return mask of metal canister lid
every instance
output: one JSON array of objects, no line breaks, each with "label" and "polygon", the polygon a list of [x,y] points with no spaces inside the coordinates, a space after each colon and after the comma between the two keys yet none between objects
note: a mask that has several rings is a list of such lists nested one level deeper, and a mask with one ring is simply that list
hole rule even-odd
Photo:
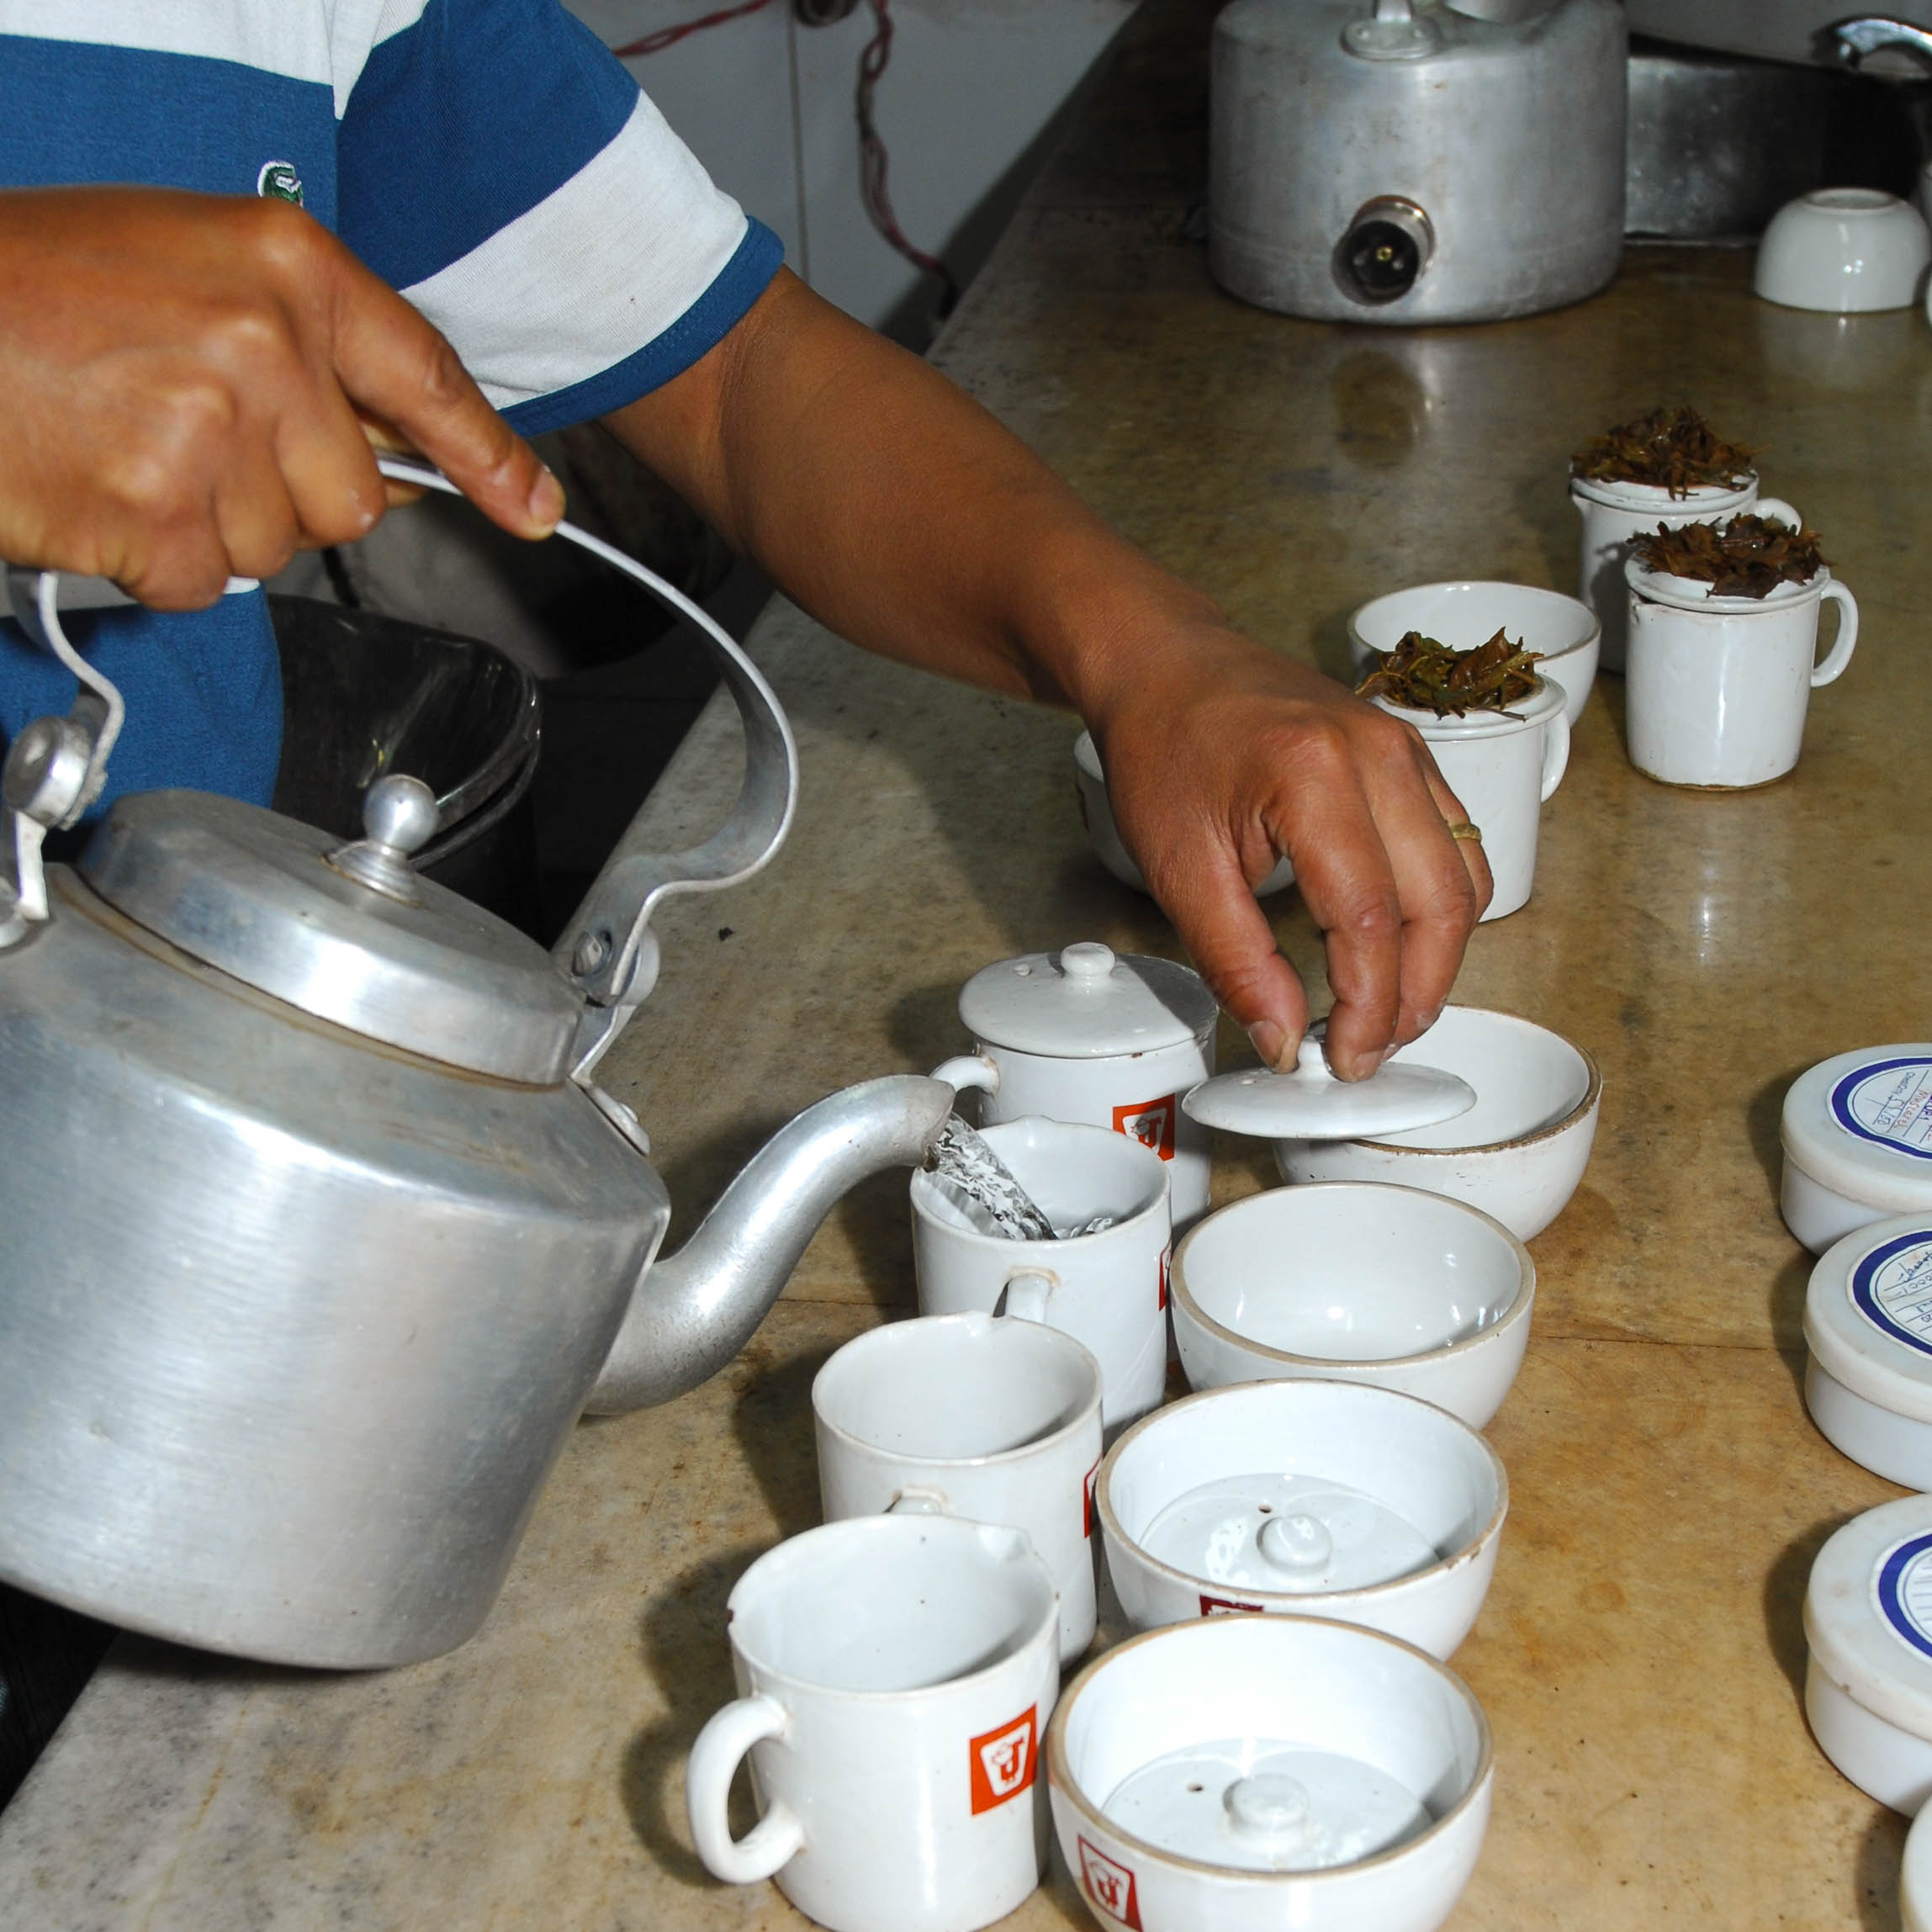
[{"label": "metal canister lid", "polygon": [[388,779],[373,787],[364,811],[368,836],[352,844],[252,805],[193,791],[158,791],[124,797],[92,839],[79,869],[87,883],[113,908],[196,960],[310,1014],[372,1040],[474,1072],[532,1085],[551,1085],[567,1072],[584,1002],[543,950],[504,921],[408,868],[407,855],[434,829],[434,799],[416,781]]},{"label": "metal canister lid", "polygon": [[1932,1496],[1919,1495],[1887,1503],[1854,1519],[1828,1540],[1813,1564],[1805,1601],[1804,1626],[1813,1662],[1832,1682],[1873,1714],[1918,1737],[1932,1741]]},{"label": "metal canister lid", "polygon": [[1897,1215],[1867,1224],[1836,1241],[1814,1265],[1808,1286],[1803,1325],[1807,1343],[1819,1365],[1855,1395],[1912,1421],[1932,1422],[1932,1214]]},{"label": "metal canister lid", "polygon": [[1932,1209],[1932,1043],[1915,1042],[1858,1049],[1822,1061],[1800,1076],[1787,1092],[1781,1113],[1781,1134],[1785,1156],[1823,1186],[1855,1200],[1895,1215]]},{"label": "metal canister lid", "polygon": [[1199,975],[1185,966],[1157,958],[1116,953],[1099,942],[1076,942],[1055,953],[1030,953],[985,967],[966,983],[958,1003],[961,1019],[978,1042],[1051,1058],[1097,1058],[1146,1052],[1206,1038],[1215,1024],[1218,1006]]}]

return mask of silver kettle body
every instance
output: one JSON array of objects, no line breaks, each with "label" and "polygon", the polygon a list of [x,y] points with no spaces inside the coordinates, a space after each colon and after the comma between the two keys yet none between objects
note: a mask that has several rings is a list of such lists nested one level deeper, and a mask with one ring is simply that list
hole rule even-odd
[{"label": "silver kettle body", "polygon": [[659,855],[627,833],[553,955],[410,870],[408,852],[435,831],[435,800],[416,780],[389,777],[371,790],[365,839],[348,845],[252,807],[183,792],[122,799],[73,870],[40,864],[39,839],[96,796],[119,717],[119,697],[66,643],[52,578],[23,601],[15,609],[84,686],[71,716],[27,727],[7,759],[0,858],[0,1578],[115,1622],[198,1646],[276,1662],[347,1668],[408,1663],[460,1644],[488,1613],[547,1474],[583,1408],[636,1408],[695,1386],[743,1346],[832,1202],[867,1172],[917,1162],[951,1110],[951,1088],[912,1076],[869,1082],[808,1109],[752,1162],[677,1256],[657,1259],[671,1210],[636,1118],[595,1085],[595,1065],[656,976],[649,914],[667,892],[728,885],[765,864],[787,830],[797,798],[797,753],[773,694],[728,637],[712,638],[747,727],[746,775],[726,825],[687,852]]},{"label": "silver kettle body", "polygon": [[1532,314],[1577,300],[1603,287],[1617,270],[1623,238],[1627,34],[1619,0],[1235,0],[1215,19],[1211,49],[1210,269],[1220,284],[1242,299],[1301,317],[1389,326],[1469,322]]}]

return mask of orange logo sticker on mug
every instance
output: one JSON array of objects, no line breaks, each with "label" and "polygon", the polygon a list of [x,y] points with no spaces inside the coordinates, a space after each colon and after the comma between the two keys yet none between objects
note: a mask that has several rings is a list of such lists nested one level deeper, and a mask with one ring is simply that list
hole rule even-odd
[{"label": "orange logo sticker on mug", "polygon": [[1263,1612],[1264,1606],[1202,1594],[1199,1597],[1201,1616],[1207,1617]]},{"label": "orange logo sticker on mug", "polygon": [[1141,1932],[1135,1879],[1133,1871],[1099,1850],[1082,1836],[1078,1838],[1082,1884],[1089,1898],[1100,1911],[1133,1932]]},{"label": "orange logo sticker on mug", "polygon": [[1034,1785],[1036,1768],[1036,1706],[1014,1721],[970,1740],[971,1810],[975,1816],[1007,1802]]},{"label": "orange logo sticker on mug", "polygon": [[1178,1096],[1173,1093],[1145,1103],[1116,1106],[1113,1110],[1114,1130],[1138,1140],[1167,1162],[1174,1157]]},{"label": "orange logo sticker on mug", "polygon": [[1170,1250],[1163,1249],[1159,1261],[1158,1306],[1163,1311],[1167,1308],[1169,1300],[1169,1275]]}]

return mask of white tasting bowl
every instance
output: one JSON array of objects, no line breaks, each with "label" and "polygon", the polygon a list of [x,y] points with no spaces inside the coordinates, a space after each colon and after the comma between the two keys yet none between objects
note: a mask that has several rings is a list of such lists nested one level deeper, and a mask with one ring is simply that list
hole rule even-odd
[{"label": "white tasting bowl", "polygon": [[1817,189],[1784,205],[1771,220],[1760,243],[1753,275],[1754,291],[1761,298],[1784,306],[1839,314],[1907,308],[1920,299],[1932,255],[1932,236],[1923,216],[1908,202],[1877,189],[1843,187]]},{"label": "white tasting bowl", "polygon": [[1569,1201],[1584,1175],[1593,1145],[1601,1103],[1601,1076],[1592,1056],[1564,1037],[1513,1014],[1451,1005],[1426,1033],[1390,1057],[1455,1073],[1476,1089],[1477,1104],[1471,1111],[1436,1126],[1389,1134],[1374,1141],[1276,1142],[1277,1165],[1288,1182],[1383,1181],[1425,1189],[1479,1207],[1525,1241],[1542,1231]]},{"label": "white tasting bowl", "polygon": [[1360,606],[1348,619],[1348,643],[1358,683],[1374,668],[1374,654],[1389,652],[1412,629],[1461,651],[1485,643],[1501,628],[1511,641],[1543,655],[1538,670],[1564,690],[1565,717],[1574,725],[1585,707],[1598,670],[1602,626],[1591,607],[1575,598],[1553,590],[1499,580],[1448,580],[1391,591]]},{"label": "white tasting bowl", "polygon": [[[1140,1629],[1242,1610],[1336,1619],[1394,1635],[1446,1659],[1472,1628],[1492,1577],[1509,1498],[1502,1462],[1480,1436],[1442,1409],[1369,1384],[1284,1379],[1225,1388],[1185,1398],[1141,1419],[1114,1446],[1102,1466],[1095,1495],[1109,1571],[1126,1616]],[[1434,1562],[1384,1580],[1320,1591],[1256,1588],[1251,1581],[1228,1582],[1151,1554],[1142,1538],[1168,1506],[1206,1484],[1262,1472],[1340,1485],[1391,1511],[1435,1547]]]},{"label": "white tasting bowl", "polygon": [[[1097,1923],[1109,1932],[1134,1925],[1157,1932],[1433,1932],[1452,1912],[1479,1856],[1491,1804],[1494,1759],[1482,1709],[1458,1676],[1422,1651],[1374,1632],[1316,1618],[1241,1616],[1199,1620],[1133,1637],[1088,1666],[1061,1698],[1047,1734],[1050,1801],[1061,1849]],[[1267,1870],[1169,1850],[1109,1818],[1107,1808],[1124,1783],[1156,1760],[1199,1746],[1234,1741],[1290,1746],[1356,1759],[1420,1798],[1430,1817],[1415,1835],[1358,1860],[1318,1870]],[[1209,1813],[1232,1812],[1225,1777],[1188,1800]]]},{"label": "white tasting bowl", "polygon": [[1182,1364],[1194,1389],[1290,1378],[1365,1382],[1432,1401],[1477,1429],[1490,1420],[1512,1383],[1526,1350],[1535,1289],[1535,1267],[1522,1241],[1488,1214],[1441,1195],[1379,1183],[1333,1183],[1270,1190],[1223,1207],[1196,1225],[1175,1250],[1171,1273],[1171,1313]]}]

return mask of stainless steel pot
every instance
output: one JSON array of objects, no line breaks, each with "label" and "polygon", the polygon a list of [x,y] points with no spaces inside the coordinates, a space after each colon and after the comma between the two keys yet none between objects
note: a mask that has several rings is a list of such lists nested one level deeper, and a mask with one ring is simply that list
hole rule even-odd
[{"label": "stainless steel pot", "polygon": [[417,779],[387,776],[370,790],[363,839],[347,843],[257,808],[190,792],[156,792],[120,801],[75,870],[40,865],[44,831],[75,822],[99,788],[120,716],[119,697],[65,643],[57,580],[40,578],[18,613],[82,682],[73,714],[24,729],[0,778],[8,855],[0,864],[0,1578],[118,1623],[258,1659],[333,1666],[396,1665],[460,1643],[488,1612],[543,1479],[580,1411],[661,1402],[710,1375],[749,1337],[828,1206],[866,1173],[918,1159],[952,1108],[950,1088],[917,1077],[871,1082],[809,1109],[757,1157],[677,1256],[654,1260],[670,1211],[636,1118],[595,1085],[595,1067],[656,978],[650,916],[669,893],[728,887],[764,865],[787,831],[797,798],[797,752],[770,687],[725,634],[710,634],[746,727],[746,775],[725,826],[684,853],[653,854],[633,827],[551,956],[408,863],[437,828],[436,797]]},{"label": "stainless steel pot", "polygon": [[1618,265],[1624,225],[1625,29],[1617,0],[1234,0],[1215,20],[1211,55],[1210,266],[1218,281],[1241,299],[1300,316],[1393,325],[1472,321],[1533,313],[1580,299],[1606,283]]}]

